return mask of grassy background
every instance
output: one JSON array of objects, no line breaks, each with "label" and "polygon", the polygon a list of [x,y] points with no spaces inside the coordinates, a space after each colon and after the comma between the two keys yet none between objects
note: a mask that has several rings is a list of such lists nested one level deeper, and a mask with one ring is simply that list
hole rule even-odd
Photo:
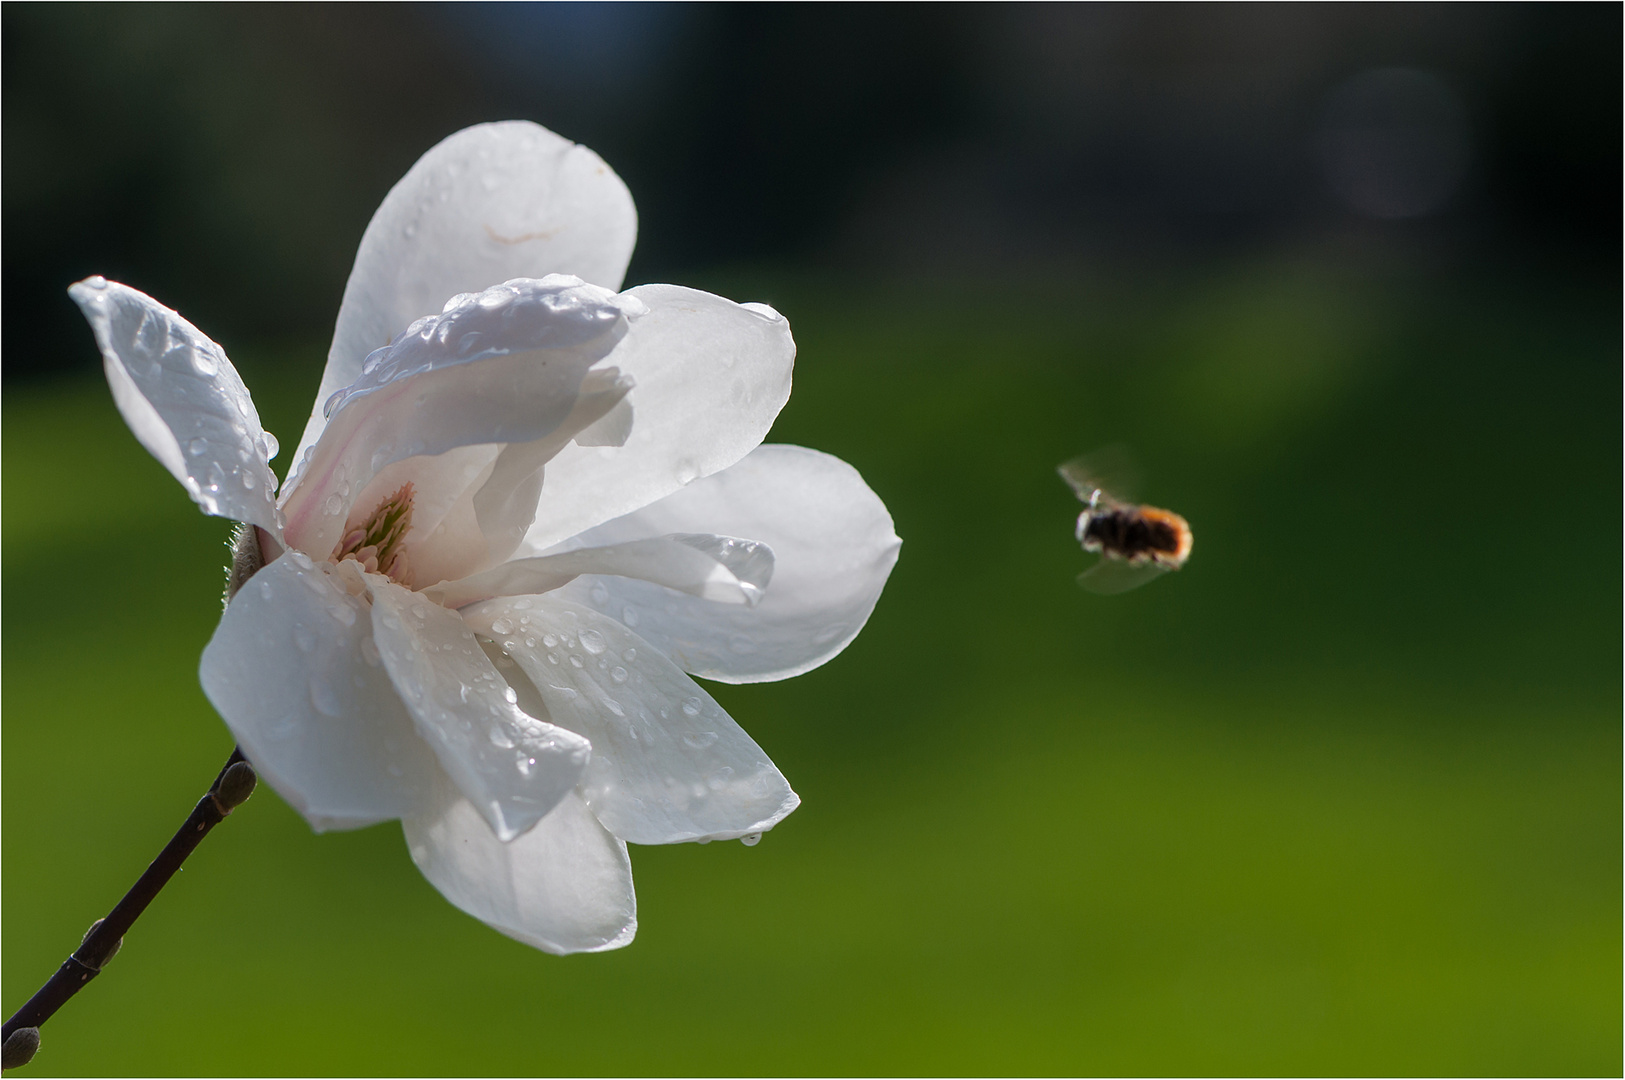
[{"label": "grassy background", "polygon": [[[642,929],[628,950],[557,959],[509,941],[452,908],[415,872],[394,824],[318,838],[267,788],[207,842],[139,924],[108,974],[48,1024],[32,1074],[111,1073],[1467,1073],[1618,1074],[1621,1063],[1621,740],[1619,298],[1543,281],[1405,276],[1340,258],[1304,257],[1133,280],[857,288],[763,272],[698,283],[782,307],[801,344],[794,393],[771,438],[824,448],[856,464],[894,512],[903,556],[868,629],[837,661],[790,683],[713,689],[791,778],[805,804],[761,843],[634,849]],[[203,518],[128,433],[100,382],[8,389],[3,404],[4,1008],[17,1008],[167,839],[232,745],[196,686],[195,663],[217,617],[226,524]],[[1186,571],[1123,597],[1092,597],[1070,581],[1086,563],[1070,536],[1077,505],[1052,470],[1065,457],[1117,439],[1133,444],[1147,469],[1146,497],[1191,519],[1197,544]],[[314,388],[322,343],[226,343],[275,431],[291,448]]]}]

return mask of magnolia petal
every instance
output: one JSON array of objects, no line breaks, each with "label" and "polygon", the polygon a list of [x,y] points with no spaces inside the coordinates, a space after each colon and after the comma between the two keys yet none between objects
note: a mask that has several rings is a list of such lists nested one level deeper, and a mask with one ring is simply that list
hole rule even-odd
[{"label": "magnolia petal", "polygon": [[583,574],[616,575],[637,578],[712,601],[734,604],[759,603],[774,569],[773,551],[753,541],[710,534],[674,534],[607,547],[577,549],[547,556],[515,560],[472,576],[426,588],[423,594],[446,607],[459,608],[491,597],[547,593]]},{"label": "magnolia petal", "polygon": [[775,557],[774,576],[759,605],[749,608],[713,604],[641,581],[622,577],[579,577],[556,595],[591,606],[625,622],[691,674],[734,683],[778,680],[802,673],[829,661],[852,641],[869,618],[896,560],[901,545],[885,506],[850,465],[830,455],[797,446],[768,443],[728,470],[696,482],[648,507],[581,535],[581,543],[618,544],[631,537],[702,527],[750,537],[770,545]]},{"label": "magnolia petal", "polygon": [[364,233],[345,291],[320,391],[294,460],[316,441],[325,425],[321,407],[331,394],[356,381],[368,353],[387,344],[415,320],[438,311],[447,298],[514,278],[568,273],[613,291],[619,289],[636,237],[636,211],[624,183],[596,154],[526,120],[478,125],[453,134],[427,152],[388,193]]},{"label": "magnolia petal", "polygon": [[699,478],[729,467],[761,442],[789,395],[795,348],[786,319],[764,305],[741,305],[700,291],[669,285],[648,285],[621,293],[648,306],[613,352],[611,360],[636,383],[629,399],[637,414],[624,447],[567,446],[549,465],[536,519],[522,549],[535,555],[583,530],[647,505]]},{"label": "magnolia petal", "polygon": [[232,599],[202,656],[200,677],[203,689],[260,775],[319,831],[357,827],[418,812],[430,806],[432,782],[439,770],[432,752],[419,736],[380,661],[365,603],[350,594],[329,569],[294,551],[261,569]]},{"label": "magnolia petal", "polygon": [[512,938],[553,954],[602,951],[628,945],[636,933],[636,902],[626,845],[609,834],[575,793],[568,793],[552,812],[523,834],[505,843],[495,838],[477,810],[446,781],[442,785],[440,803],[434,812],[402,821],[412,859],[430,882],[454,905]]},{"label": "magnolia petal", "polygon": [[[588,371],[570,415],[552,433],[537,441],[482,448],[481,470],[458,473],[436,467],[439,459],[412,458],[389,467],[372,483],[373,490],[387,493],[409,478],[418,486],[420,504],[438,508],[421,518],[406,545],[412,570],[410,585],[418,587],[465,576],[504,561],[518,548],[535,515],[545,464],[581,429],[589,427],[623,402],[632,382],[613,367]],[[440,486],[448,479],[458,485],[454,494]],[[443,511],[438,509],[449,493],[454,495]]]},{"label": "magnolia petal", "polygon": [[628,314],[641,308],[576,279],[557,276],[540,280],[516,279],[478,294],[453,297],[441,314],[418,322],[404,337],[370,357],[361,377],[333,397],[331,419],[316,444],[301,459],[284,498],[288,541],[300,550],[325,555],[342,536],[353,504],[364,506],[387,494],[370,484],[389,464],[418,456],[434,456],[461,446],[533,441],[552,433],[571,416],[589,367],[608,353],[627,331]]},{"label": "magnolia petal", "polygon": [[590,754],[590,743],[579,735],[528,715],[516,706],[516,693],[503,681],[461,618],[378,575],[367,575],[373,601],[372,624],[379,653],[418,730],[463,795],[472,802],[499,840],[510,841],[550,812],[576,783]]},{"label": "magnolia petal", "polygon": [[596,816],[613,834],[630,843],[656,844],[741,837],[770,829],[799,805],[799,798],[759,746],[705,692],[655,648],[621,624],[584,607],[543,597],[487,601],[464,612],[468,625],[500,646],[524,670],[554,721],[589,738],[595,748],[579,788]]},{"label": "magnolia petal", "polygon": [[91,324],[104,359],[104,368],[116,404],[139,441],[179,481],[205,513],[255,524],[280,537],[282,521],[275,504],[276,480],[267,463],[276,445],[263,429],[248,390],[221,348],[180,316],[139,291],[96,276],[74,284],[68,291]]}]

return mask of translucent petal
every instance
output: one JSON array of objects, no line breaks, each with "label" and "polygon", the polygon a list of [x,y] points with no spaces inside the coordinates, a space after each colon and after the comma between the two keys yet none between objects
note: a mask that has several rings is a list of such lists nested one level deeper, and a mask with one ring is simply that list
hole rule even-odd
[{"label": "translucent petal", "polygon": [[611,355],[611,361],[636,383],[628,399],[637,413],[624,447],[568,445],[549,465],[536,519],[524,545],[530,554],[537,554],[583,530],[646,505],[736,462],[762,441],[789,395],[795,348],[787,321],[762,305],[741,305],[700,291],[668,285],[648,285],[621,293],[648,306]]},{"label": "translucent petal", "polygon": [[[440,468],[439,461],[475,448],[452,451],[433,459],[413,458],[385,469],[370,485],[372,493],[387,494],[409,479],[417,486],[420,506],[430,511],[420,516],[406,543],[412,570],[410,582],[415,588],[461,577],[506,560],[520,544],[535,515],[545,464],[581,429],[592,425],[622,402],[632,383],[613,368],[590,370],[569,417],[546,437],[530,442],[476,448],[482,453],[465,459],[482,463],[476,471],[472,465],[461,471]],[[357,509],[365,514],[364,501]]]},{"label": "translucent petal", "polygon": [[901,542],[883,503],[850,465],[829,455],[799,447],[769,443],[725,471],[696,482],[654,504],[581,535],[579,543],[618,544],[632,537],[705,528],[766,542],[776,557],[772,580],[756,607],[723,606],[626,577],[581,577],[560,589],[557,596],[589,605],[628,624],[688,672],[724,682],[756,682],[786,678],[817,667],[839,653],[866,624],[897,558]]},{"label": "translucent petal", "polygon": [[431,603],[378,575],[367,575],[373,600],[372,623],[378,649],[396,688],[421,733],[462,795],[472,802],[499,840],[512,840],[553,809],[578,781],[592,749],[587,739],[520,711],[514,691],[503,681],[459,615]]},{"label": "translucent petal", "polygon": [[584,607],[541,597],[490,600],[464,612],[470,626],[499,645],[528,675],[553,721],[589,737],[595,747],[580,788],[596,816],[613,834],[629,842],[648,844],[741,837],[770,829],[799,805],[799,798],[759,746],[705,692],[655,648],[621,624]]},{"label": "translucent petal", "polygon": [[594,153],[526,120],[476,125],[452,135],[428,151],[386,196],[363,236],[345,291],[320,391],[294,460],[316,441],[325,423],[321,409],[328,396],[358,379],[365,356],[402,333],[416,319],[438,312],[448,298],[515,278],[565,273],[611,290],[619,289],[636,237],[636,214],[630,194],[615,173]]},{"label": "translucent petal", "polygon": [[365,604],[326,568],[293,551],[260,570],[233,598],[201,658],[200,677],[205,694],[228,724],[251,764],[318,831],[362,826],[426,809],[437,766],[432,752],[419,736],[382,665]]},{"label": "translucent petal", "polygon": [[373,355],[360,379],[335,395],[331,419],[317,443],[299,463],[284,499],[289,543],[312,554],[326,555],[342,535],[353,504],[389,493],[369,489],[370,482],[390,464],[419,456],[434,456],[461,446],[534,441],[552,433],[571,417],[589,367],[608,353],[627,331],[627,316],[615,295],[568,277],[515,281],[454,299],[442,314],[422,321],[392,346]]},{"label": "translucent petal", "polygon": [[547,556],[515,560],[457,581],[443,583],[423,590],[426,597],[453,609],[494,597],[550,592],[582,574],[607,574],[637,578],[712,601],[737,604],[757,604],[773,573],[773,553],[764,545],[744,539],[707,534],[676,534],[605,547],[578,549]]},{"label": "translucent petal", "polygon": [[250,395],[222,349],[176,313],[136,290],[95,276],[72,286],[68,291],[93,327],[116,404],[137,438],[182,485],[205,513],[255,524],[280,537],[282,521],[275,504],[276,480],[267,463],[276,446],[262,427]]},{"label": "translucent petal", "polygon": [[494,837],[477,810],[445,781],[436,811],[402,822],[411,857],[425,876],[451,903],[510,937],[553,954],[602,951],[629,944],[636,932],[636,902],[627,847],[604,829],[577,794],[569,792],[552,812],[523,834],[505,844]]}]

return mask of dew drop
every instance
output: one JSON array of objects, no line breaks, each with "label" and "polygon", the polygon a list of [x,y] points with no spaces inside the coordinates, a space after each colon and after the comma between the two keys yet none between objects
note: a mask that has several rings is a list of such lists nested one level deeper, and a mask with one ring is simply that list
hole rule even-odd
[{"label": "dew drop", "polygon": [[195,437],[188,441],[187,446],[187,450],[190,455],[195,457],[203,455],[208,449],[208,444],[207,440],[201,437]]},{"label": "dew drop", "polygon": [[609,598],[609,593],[606,586],[601,582],[595,582],[591,589],[589,594],[591,599],[595,605],[601,606],[607,603]]},{"label": "dew drop", "polygon": [[578,668],[584,668],[584,661],[582,657],[572,653],[569,657],[569,661],[572,666]]},{"label": "dew drop", "polygon": [[515,628],[514,623],[510,620],[506,618],[498,618],[491,623],[491,628],[494,633],[501,635],[506,635],[512,633]]},{"label": "dew drop", "polygon": [[757,832],[746,834],[746,835],[740,838],[740,842],[745,846],[750,847],[756,846],[762,838],[762,833]]},{"label": "dew drop", "polygon": [[580,641],[583,648],[595,655],[602,653],[606,647],[605,639],[598,631],[587,629],[580,632]]},{"label": "dew drop", "polygon": [[624,683],[628,677],[628,673],[626,669],[616,665],[610,672],[611,679],[617,684]]},{"label": "dew drop", "polygon": [[211,378],[217,374],[219,366],[217,360],[205,350],[194,349],[192,356],[192,363],[195,370],[201,375]]},{"label": "dew drop", "polygon": [[685,733],[682,737],[683,743],[692,749],[701,750],[708,748],[717,742],[719,737],[717,733],[708,731]]},{"label": "dew drop", "polygon": [[337,494],[330,494],[324,502],[324,511],[329,516],[336,516],[343,510],[343,504],[340,498]]},{"label": "dew drop", "polygon": [[543,635],[542,642],[545,647],[552,648],[558,645],[559,641],[558,637],[550,632]]},{"label": "dew drop", "polygon": [[309,690],[312,702],[317,711],[323,715],[334,718],[342,716],[342,705],[335,690],[328,681],[321,679],[312,679],[309,684]]},{"label": "dew drop", "polygon": [[510,704],[517,704],[517,693],[512,686],[506,686],[503,691],[503,695],[506,701]]},{"label": "dew drop", "polygon": [[276,437],[268,431],[262,432],[265,456],[266,460],[268,461],[276,457],[280,449],[280,445]]},{"label": "dew drop", "polygon": [[307,627],[301,625],[294,628],[293,639],[296,646],[301,652],[308,653],[313,651],[316,643],[315,636]]},{"label": "dew drop", "polygon": [[637,653],[635,648],[628,648],[622,653],[622,657],[626,662],[630,663],[635,661]]},{"label": "dew drop", "polygon": [[636,627],[639,622],[639,613],[632,605],[627,605],[623,608],[622,617],[622,621],[629,627]]},{"label": "dew drop", "polygon": [[696,697],[691,697],[686,699],[682,703],[681,708],[684,714],[690,717],[696,717],[700,712],[702,707],[702,703],[700,699]]}]

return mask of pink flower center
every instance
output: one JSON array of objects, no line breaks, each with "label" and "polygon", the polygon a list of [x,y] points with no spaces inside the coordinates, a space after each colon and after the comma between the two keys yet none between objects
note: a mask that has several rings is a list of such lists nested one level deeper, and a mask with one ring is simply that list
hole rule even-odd
[{"label": "pink flower center", "polygon": [[408,572],[407,554],[403,546],[404,538],[411,528],[414,492],[413,483],[407,482],[397,491],[382,501],[362,525],[349,530],[334,549],[332,561],[336,563],[347,558],[357,560],[367,572],[381,572],[396,581],[405,585]]}]

